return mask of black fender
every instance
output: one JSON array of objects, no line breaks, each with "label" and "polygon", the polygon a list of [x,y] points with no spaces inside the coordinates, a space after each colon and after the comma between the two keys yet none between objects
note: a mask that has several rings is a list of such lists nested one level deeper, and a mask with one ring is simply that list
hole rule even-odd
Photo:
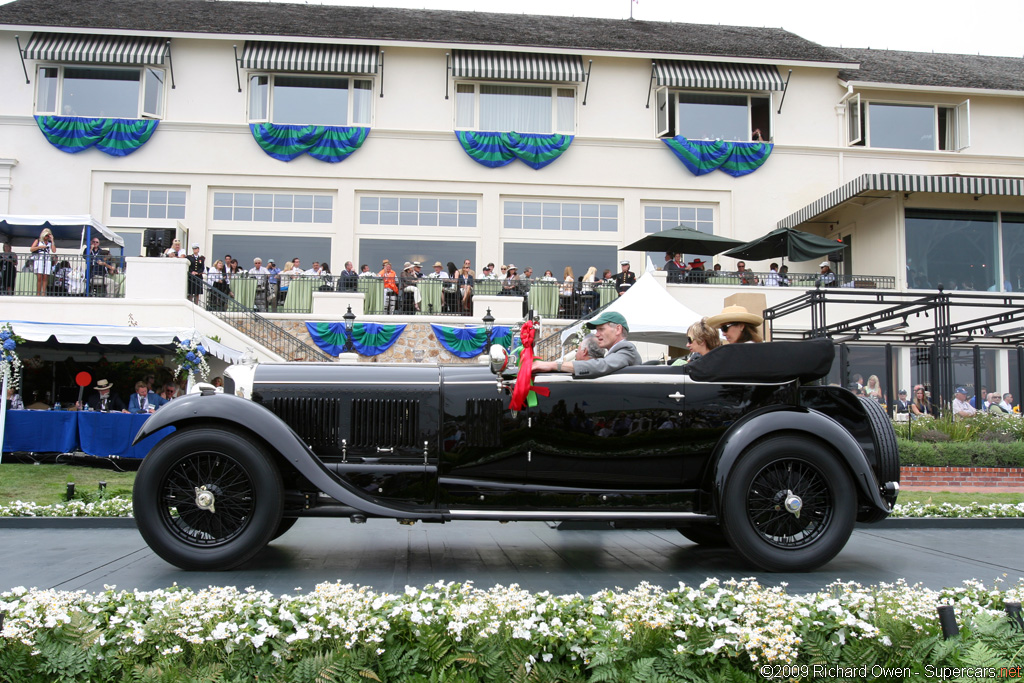
[{"label": "black fender", "polygon": [[891,506],[883,499],[877,477],[860,445],[849,432],[836,422],[820,412],[797,406],[774,406],[751,414],[734,426],[720,441],[712,460],[712,492],[715,509],[720,513],[722,509],[721,500],[729,476],[742,453],[755,441],[774,432],[802,433],[830,444],[840,455],[852,474],[862,495],[880,510],[891,513]]},{"label": "black fender", "polygon": [[425,511],[420,508],[406,508],[377,500],[339,480],[288,425],[270,410],[250,400],[227,394],[190,394],[164,405],[147,420],[134,439],[133,444],[165,427],[183,428],[194,422],[232,424],[249,431],[261,438],[319,490],[343,504],[372,516],[410,518],[441,521],[446,517],[439,511]]}]

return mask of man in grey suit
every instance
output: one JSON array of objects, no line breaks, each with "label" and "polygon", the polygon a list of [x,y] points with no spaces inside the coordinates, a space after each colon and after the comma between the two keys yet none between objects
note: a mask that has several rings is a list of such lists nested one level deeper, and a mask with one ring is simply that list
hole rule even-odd
[{"label": "man in grey suit", "polygon": [[624,316],[616,312],[606,312],[586,322],[586,326],[593,329],[599,347],[605,350],[604,357],[585,360],[563,361],[534,361],[533,368],[536,372],[569,372],[576,378],[595,378],[613,373],[625,367],[642,364],[642,360],[634,345],[627,340],[628,324]]}]

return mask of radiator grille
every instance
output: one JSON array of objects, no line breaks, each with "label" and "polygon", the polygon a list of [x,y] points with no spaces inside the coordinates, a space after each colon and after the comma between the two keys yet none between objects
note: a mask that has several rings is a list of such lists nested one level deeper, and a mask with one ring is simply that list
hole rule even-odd
[{"label": "radiator grille", "polygon": [[493,447],[499,446],[502,426],[502,417],[504,413],[504,405],[502,399],[467,399],[466,404],[466,442],[468,446]]},{"label": "radiator grille", "polygon": [[418,421],[419,401],[402,399],[353,399],[352,403],[351,422],[351,445],[355,447],[415,447],[420,437]]},{"label": "radiator grille", "polygon": [[273,397],[270,403],[270,409],[283,420],[311,447],[326,447],[337,446],[340,442],[340,399],[330,398]]}]

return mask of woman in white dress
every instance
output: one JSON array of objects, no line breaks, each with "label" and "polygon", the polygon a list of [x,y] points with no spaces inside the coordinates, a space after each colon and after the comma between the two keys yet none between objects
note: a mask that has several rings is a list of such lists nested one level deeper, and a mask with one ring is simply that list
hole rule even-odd
[{"label": "woman in white dress", "polygon": [[37,276],[37,296],[45,296],[49,276],[52,270],[55,248],[53,242],[53,234],[49,228],[44,228],[39,237],[33,243],[30,250],[33,255],[33,270]]}]

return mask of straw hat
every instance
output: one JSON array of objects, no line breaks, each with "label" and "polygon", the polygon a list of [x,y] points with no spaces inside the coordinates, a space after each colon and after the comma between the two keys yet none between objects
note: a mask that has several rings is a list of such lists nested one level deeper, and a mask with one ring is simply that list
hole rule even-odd
[{"label": "straw hat", "polygon": [[738,322],[758,326],[764,323],[762,316],[749,312],[745,307],[737,305],[732,305],[724,308],[721,313],[707,318],[706,322],[708,326],[714,329],[719,329],[724,323],[733,323]]},{"label": "straw hat", "polygon": [[94,387],[94,389],[99,391],[112,389],[113,385],[112,383],[105,379],[100,379]]}]

